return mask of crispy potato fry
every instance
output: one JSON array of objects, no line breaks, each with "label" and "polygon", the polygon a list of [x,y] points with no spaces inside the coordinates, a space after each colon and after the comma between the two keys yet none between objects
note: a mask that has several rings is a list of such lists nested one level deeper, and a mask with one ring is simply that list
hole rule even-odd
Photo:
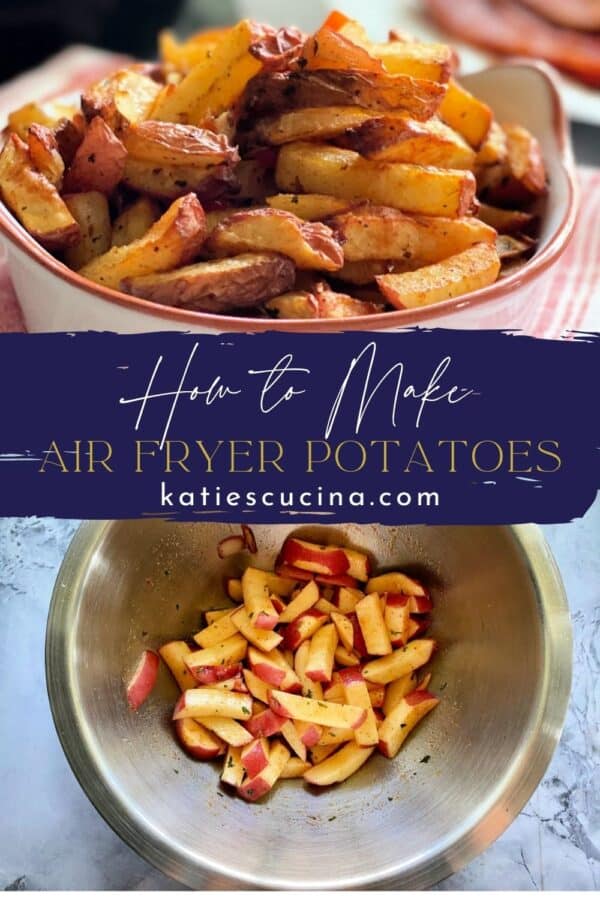
[{"label": "crispy potato fry", "polygon": [[132,243],[142,237],[160,217],[161,212],[157,202],[146,196],[140,198],[126,208],[115,220],[112,227],[112,246],[121,246]]},{"label": "crispy potato fry", "polygon": [[290,257],[299,269],[321,269],[325,271],[334,271],[342,266],[344,260],[342,249],[335,239],[330,228],[320,223],[308,223],[289,213],[275,209],[265,208],[257,210],[238,212],[218,225],[211,234],[205,247],[208,253],[215,256],[230,256],[239,253],[256,251],[280,253]]},{"label": "crispy potato fry", "polygon": [[27,231],[48,249],[56,250],[71,246],[79,240],[80,232],[79,226],[53,184],[42,174],[34,168],[27,146],[16,133],[11,133],[8,138],[0,155],[0,193],[4,202],[24,226]]},{"label": "crispy potato fry", "polygon": [[198,124],[208,115],[217,115],[231,108],[242,94],[247,84],[261,69],[261,63],[248,52],[256,36],[256,29],[249,20],[243,20],[224,35],[208,58],[196,64],[178,85],[167,85],[161,92],[152,109],[150,118],[187,124]]},{"label": "crispy potato fry", "polygon": [[80,238],[77,244],[66,249],[64,256],[65,263],[77,271],[94,258],[103,254],[110,248],[112,228],[108,201],[105,195],[99,192],[86,192],[77,194],[64,195],[64,201],[80,229]]},{"label": "crispy potato fry", "polygon": [[362,206],[329,219],[328,223],[343,243],[345,262],[361,262],[367,260],[388,260],[401,261],[410,269],[438,262],[481,242],[494,243],[496,236],[494,229],[475,218],[462,218],[450,219],[442,217],[406,216],[398,210],[387,207]]},{"label": "crispy potato fry", "polygon": [[373,44],[368,45],[369,52],[383,63],[384,68],[391,74],[403,74],[423,79],[427,79],[441,83],[446,83],[451,76],[454,66],[453,52],[449,46],[443,44],[397,41],[392,41],[387,43]]},{"label": "crispy potato fry", "polygon": [[204,170],[227,163],[234,164],[239,161],[239,155],[236,149],[230,145],[226,137],[198,127],[167,122],[149,120],[131,126],[122,139],[130,159],[152,163],[156,165],[170,167],[179,166],[198,167]]},{"label": "crispy potato fry", "polygon": [[349,129],[359,126],[373,119],[373,114],[366,110],[351,106],[321,107],[293,110],[258,122],[256,126],[256,136],[262,142],[276,146],[301,140],[328,140],[342,134]]},{"label": "crispy potato fry", "polygon": [[451,217],[462,216],[469,212],[475,197],[475,180],[471,172],[398,163],[376,162],[364,159],[352,151],[309,143],[297,143],[284,146],[280,151],[276,172],[277,185],[283,191],[327,193],[352,202],[368,200],[410,212]]},{"label": "crispy potato fry", "polygon": [[413,163],[436,166],[444,168],[469,169],[474,167],[476,154],[461,136],[438,119],[433,118],[424,123],[399,116],[382,116],[376,118],[372,117],[357,127],[349,129],[337,142],[340,146],[353,150],[370,159],[379,161]]},{"label": "crispy potato fry", "polygon": [[265,198],[269,207],[291,213],[307,221],[318,221],[342,211],[348,209],[349,203],[331,196],[320,194],[279,194]]},{"label": "crispy potato fry", "polygon": [[31,160],[34,167],[50,181],[60,191],[65,168],[63,159],[59,151],[57,141],[53,132],[46,126],[34,123],[30,127],[27,134],[27,143]]},{"label": "crispy potato fry", "polygon": [[500,270],[500,261],[494,244],[481,243],[441,262],[409,273],[385,275],[377,277],[378,286],[388,301],[398,308],[417,308],[450,299],[484,287],[496,281]]},{"label": "crispy potato fry", "polygon": [[293,285],[295,273],[293,263],[285,257],[270,253],[249,253],[226,259],[199,263],[162,274],[126,278],[121,287],[129,293],[166,305],[219,313],[257,305],[260,301],[290,289]]},{"label": "crispy potato fry", "polygon": [[513,234],[525,231],[530,227],[535,218],[532,214],[518,210],[509,210],[496,207],[481,202],[478,212],[478,217],[484,222],[495,228],[498,233],[503,234]]},{"label": "crispy potato fry", "polygon": [[48,103],[28,103],[9,114],[8,119],[8,131],[17,133],[22,139],[26,140],[29,129],[34,123],[53,129],[62,118],[72,119],[77,115],[78,111],[77,107],[65,104],[50,102]]},{"label": "crispy potato fry", "polygon": [[83,139],[76,152],[64,178],[64,188],[66,192],[100,191],[107,194],[111,193],[123,177],[127,152],[122,143],[101,117],[97,116],[90,123]]},{"label": "crispy potato fry", "polygon": [[167,271],[186,264],[197,255],[204,241],[206,231],[205,216],[201,205],[195,194],[189,194],[175,201],[143,237],[128,245],[113,247],[106,253],[84,266],[80,273],[90,280],[117,290],[125,279]]},{"label": "crispy potato fry", "polygon": [[421,121],[431,117],[438,109],[446,92],[446,86],[438,83],[405,75],[376,74],[372,72],[350,71],[331,69],[325,70],[263,74],[254,79],[248,87],[244,101],[245,115],[253,121],[257,116],[277,114],[287,110],[311,107],[337,107],[354,105],[374,112],[403,111]]},{"label": "crispy potato fry", "polygon": [[151,108],[161,90],[161,85],[146,75],[132,68],[119,70],[88,88],[82,95],[82,109],[87,119],[91,120],[98,116],[104,119],[111,129],[120,135],[130,124],[135,124],[147,118]]},{"label": "crispy potato fry", "polygon": [[443,99],[439,108],[439,114],[443,121],[464,137],[467,142],[476,150],[480,148],[488,136],[493,120],[493,114],[489,106],[476,98],[452,78],[448,85],[447,93]]},{"label": "crispy potato fry", "polygon": [[524,127],[513,124],[504,124],[503,128],[507,143],[507,158],[501,169],[501,179],[484,195],[500,205],[516,205],[525,204],[546,192],[546,173],[540,146],[536,138]]}]

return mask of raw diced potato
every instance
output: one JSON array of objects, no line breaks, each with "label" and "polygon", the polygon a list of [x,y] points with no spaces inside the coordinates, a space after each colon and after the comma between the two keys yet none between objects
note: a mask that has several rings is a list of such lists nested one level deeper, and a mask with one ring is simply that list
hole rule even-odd
[{"label": "raw diced potato", "polygon": [[64,201],[80,229],[80,238],[78,243],[65,250],[64,260],[69,267],[78,270],[96,257],[105,253],[111,247],[111,236],[112,230],[109,206],[106,196],[100,192],[95,191],[63,196]]},{"label": "raw diced potato", "polygon": [[342,199],[354,202],[367,200],[412,212],[429,215],[462,216],[469,212],[475,197],[475,180],[471,172],[396,163],[384,163],[367,160],[352,151],[328,146],[307,143],[285,145],[280,151],[276,172],[277,186],[283,191],[330,193]]},{"label": "raw diced potato", "polygon": [[20,221],[29,233],[48,249],[55,250],[71,246],[79,240],[80,234],[79,226],[53,184],[43,175],[34,168],[27,146],[15,133],[11,133],[8,138],[0,156],[0,193],[4,202]]},{"label": "raw diced potato", "polygon": [[487,286],[495,282],[499,274],[501,265],[495,245],[482,243],[474,246],[439,263],[419,269],[414,272],[378,276],[376,280],[380,289],[388,301],[399,308],[416,308],[460,296]]},{"label": "raw diced potato", "polygon": [[317,765],[313,765],[304,775],[305,780],[314,785],[325,786],[344,781],[361,768],[374,751],[375,747],[360,747],[354,742],[349,742],[340,750]]},{"label": "raw diced potato", "polygon": [[167,271],[186,263],[199,252],[205,237],[205,219],[202,207],[195,194],[188,194],[174,202],[163,215],[142,238],[128,245],[113,247],[106,253],[87,264],[81,271],[82,275],[107,287],[118,289],[125,279]]}]

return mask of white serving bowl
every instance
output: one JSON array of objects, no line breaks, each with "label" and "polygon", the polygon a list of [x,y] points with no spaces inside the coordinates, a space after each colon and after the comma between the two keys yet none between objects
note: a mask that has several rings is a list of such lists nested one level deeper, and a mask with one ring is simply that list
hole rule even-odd
[{"label": "white serving bowl", "polygon": [[515,121],[524,125],[539,139],[549,175],[550,188],[542,220],[539,245],[535,255],[521,268],[494,284],[465,296],[417,310],[404,310],[340,320],[278,320],[225,316],[176,309],[144,300],[91,283],[58,261],[31,237],[4,206],[0,204],[0,231],[5,241],[10,271],[28,330],[32,332],[92,330],[108,330],[116,332],[145,332],[161,330],[183,330],[199,333],[254,331],[336,332],[342,330],[395,330],[416,325],[473,329],[490,328],[520,329],[527,333],[536,312],[534,305],[542,294],[541,283],[564,249],[573,231],[578,201],[578,191],[567,122],[550,69],[543,64],[517,62],[493,67],[462,79],[465,85],[491,106],[500,121]]}]

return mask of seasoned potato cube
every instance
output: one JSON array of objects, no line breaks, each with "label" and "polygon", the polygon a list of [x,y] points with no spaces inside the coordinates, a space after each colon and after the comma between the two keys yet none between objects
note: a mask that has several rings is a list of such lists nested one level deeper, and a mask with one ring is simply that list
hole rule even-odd
[{"label": "seasoned potato cube", "polygon": [[34,167],[42,174],[56,187],[60,190],[64,173],[64,162],[58,148],[58,144],[54,133],[46,126],[34,123],[30,126],[27,136],[27,143],[31,160]]},{"label": "seasoned potato cube", "polygon": [[153,104],[161,89],[161,85],[146,75],[131,67],[114,72],[88,88],[82,95],[81,107],[88,121],[97,116],[102,117],[113,131],[120,135],[130,125],[146,119]]},{"label": "seasoned potato cube", "polygon": [[380,289],[388,301],[398,308],[417,308],[450,299],[487,286],[496,281],[500,271],[500,261],[495,245],[481,243],[437,264],[422,268],[414,272],[379,276],[375,279]]}]

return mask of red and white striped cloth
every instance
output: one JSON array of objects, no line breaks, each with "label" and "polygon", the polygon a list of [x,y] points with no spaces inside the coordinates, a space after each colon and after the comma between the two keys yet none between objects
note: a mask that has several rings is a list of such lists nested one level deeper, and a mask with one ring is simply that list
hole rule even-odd
[{"label": "red and white striped cloth", "polygon": [[[582,201],[574,236],[565,252],[542,285],[534,284],[524,302],[530,302],[531,317],[525,329],[528,333],[549,338],[557,338],[569,331],[600,331],[600,169],[582,167],[579,171]],[[9,82],[0,90],[0,120],[5,121],[8,112],[33,98],[42,99],[77,90],[124,63],[126,58],[84,46],[74,46],[53,57],[43,65]],[[0,255],[0,332],[25,330],[19,306],[12,287],[5,262]]]}]

